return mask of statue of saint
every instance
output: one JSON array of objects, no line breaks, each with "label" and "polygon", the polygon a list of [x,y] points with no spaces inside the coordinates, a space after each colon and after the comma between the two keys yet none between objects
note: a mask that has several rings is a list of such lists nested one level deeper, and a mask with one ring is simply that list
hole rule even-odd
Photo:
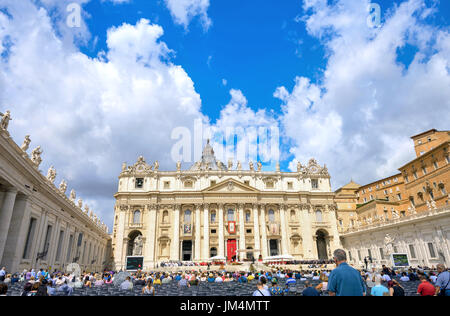
[{"label": "statue of saint", "polygon": [[299,161],[297,164],[297,172],[300,173],[302,171],[303,167],[301,163]]},{"label": "statue of saint", "polygon": [[21,147],[22,151],[26,152],[29,148],[29,146],[31,142],[30,135],[26,135],[23,143]]},{"label": "statue of saint", "polygon": [[81,210],[82,209],[83,203],[81,202],[83,202],[81,198],[78,200],[78,206]]},{"label": "statue of saint", "polygon": [[127,164],[125,161],[122,165],[122,172],[125,172],[127,169]]},{"label": "statue of saint", "polygon": [[42,163],[42,159],[41,156],[43,152],[40,146],[39,146],[33,150],[31,154],[31,158],[32,162],[37,166],[35,167],[40,167],[38,166]]},{"label": "statue of saint", "polygon": [[437,206],[435,201],[433,200],[432,199],[431,204],[432,209],[437,210]]},{"label": "statue of saint", "polygon": [[73,202],[75,202],[76,197],[76,193],[74,189],[72,189],[70,193],[70,200]]},{"label": "statue of saint", "polygon": [[59,189],[61,193],[65,194],[67,189],[67,184],[65,180],[63,179],[61,183],[60,184]]},{"label": "statue of saint", "polygon": [[159,169],[159,162],[157,161],[155,161],[154,166],[154,171],[158,171]]},{"label": "statue of saint", "polygon": [[240,161],[238,161],[237,166],[237,170],[240,170],[238,171],[242,170],[242,165]]},{"label": "statue of saint", "polygon": [[55,169],[52,165],[48,170],[47,179],[51,182],[53,183],[55,180],[57,174]]},{"label": "statue of saint", "polygon": [[9,109],[4,114],[0,112],[0,115],[2,118],[0,122],[0,125],[3,130],[7,131],[9,124],[9,122],[12,120]]},{"label": "statue of saint", "polygon": [[87,205],[85,205],[85,210],[84,211],[87,215],[89,212],[89,206]]},{"label": "statue of saint", "polygon": [[140,235],[136,237],[134,241],[133,254],[133,256],[142,256],[142,252],[143,244],[142,236]]},{"label": "statue of saint", "polygon": [[432,210],[432,206],[430,202],[428,201],[427,200],[426,204],[429,211],[431,211]]},{"label": "statue of saint", "polygon": [[385,250],[385,254],[389,256],[390,255],[393,253],[393,244],[395,240],[394,238],[389,235],[391,234],[386,234],[384,240],[385,245],[384,250]]},{"label": "statue of saint", "polygon": [[179,160],[176,165],[177,171],[177,172],[181,171],[181,163]]},{"label": "statue of saint", "polygon": [[254,164],[251,160],[249,164],[250,171],[254,171]]},{"label": "statue of saint", "polygon": [[233,166],[233,160],[230,158],[228,162],[228,170],[232,170]]},{"label": "statue of saint", "polygon": [[262,163],[259,161],[257,164],[258,173],[259,172],[261,172],[262,168]]}]

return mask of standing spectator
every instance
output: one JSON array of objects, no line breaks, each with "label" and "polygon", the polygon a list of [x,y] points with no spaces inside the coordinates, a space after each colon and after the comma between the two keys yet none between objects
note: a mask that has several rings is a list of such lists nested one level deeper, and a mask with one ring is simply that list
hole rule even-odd
[{"label": "standing spectator", "polygon": [[366,291],[364,282],[359,272],[347,264],[347,259],[345,250],[340,249],[334,250],[334,259],[336,263],[337,268],[332,271],[329,277],[328,288],[331,296],[364,296]]},{"label": "standing spectator", "polygon": [[319,292],[314,288],[312,287],[310,282],[308,281],[306,281],[304,282],[305,288],[302,293],[303,296],[311,296],[309,297],[316,296],[320,296]]},{"label": "standing spectator", "polygon": [[371,296],[389,296],[390,294],[389,290],[382,284],[382,278],[378,275],[376,276],[375,277],[375,285],[371,290]]},{"label": "standing spectator", "polygon": [[123,290],[132,290],[133,288],[133,283],[131,282],[131,278],[128,276],[124,282],[120,285],[120,289]]},{"label": "standing spectator", "polygon": [[437,266],[437,270],[439,274],[436,280],[436,295],[443,296],[450,296],[450,273],[442,263]]},{"label": "standing spectator", "polygon": [[420,294],[420,296],[433,296],[436,294],[436,290],[434,286],[430,283],[425,275],[422,275],[420,278],[421,282],[419,286],[418,287],[417,294]]},{"label": "standing spectator", "polygon": [[395,280],[393,280],[388,283],[388,284],[390,296],[405,296],[405,292],[403,287]]},{"label": "standing spectator", "polygon": [[8,286],[6,284],[2,283],[0,283],[0,296],[6,296],[8,290]]},{"label": "standing spectator", "polygon": [[0,282],[3,282],[5,280],[6,276],[6,269],[4,266],[0,271]]}]

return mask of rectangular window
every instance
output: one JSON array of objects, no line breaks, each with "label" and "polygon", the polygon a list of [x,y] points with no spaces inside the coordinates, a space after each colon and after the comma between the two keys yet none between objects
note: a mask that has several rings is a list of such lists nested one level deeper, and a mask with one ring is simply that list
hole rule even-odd
[{"label": "rectangular window", "polygon": [[427,173],[426,167],[422,167],[423,174],[426,175]]},{"label": "rectangular window", "polygon": [[139,188],[143,188],[144,180],[143,178],[136,178],[135,182],[136,188],[141,189]]},{"label": "rectangular window", "polygon": [[318,179],[312,179],[311,181],[312,189],[318,189],[319,187],[318,183]]},{"label": "rectangular window", "polygon": [[360,262],[361,260],[361,253],[359,249],[357,252],[358,254],[358,258]]},{"label": "rectangular window", "polygon": [[397,199],[400,201],[402,198],[401,194],[397,194]]},{"label": "rectangular window", "polygon": [[52,226],[48,224],[47,231],[43,247],[43,251],[45,254],[43,258],[43,260],[46,260],[47,258],[48,252],[50,249],[50,241],[52,230]]},{"label": "rectangular window", "polygon": [[252,230],[251,229],[247,229],[246,232],[247,234],[251,234],[252,232]]},{"label": "rectangular window", "polygon": [[58,263],[60,260],[62,248],[62,245],[64,237],[64,231],[61,230],[59,236],[58,244],[57,249],[56,257],[55,259]]},{"label": "rectangular window", "polygon": [[212,229],[211,232],[211,234],[216,234],[217,230],[216,232],[216,229]]},{"label": "rectangular window", "polygon": [[410,244],[412,245],[409,245],[410,255],[411,258],[414,259],[416,258],[415,248],[414,245]]},{"label": "rectangular window", "polygon": [[68,247],[66,259],[67,262],[71,262],[72,258],[71,259],[71,255],[73,244],[73,235],[71,235],[70,234]]},{"label": "rectangular window", "polygon": [[28,230],[27,237],[23,254],[23,259],[30,259],[30,254],[32,245],[34,238],[35,231],[36,225],[37,220],[35,218],[31,218],[30,221]]},{"label": "rectangular window", "polygon": [[349,252],[349,257],[350,261],[353,261],[352,254],[350,250]]},{"label": "rectangular window", "polygon": [[438,169],[438,165],[437,161],[434,161],[433,163],[435,170]]},{"label": "rectangular window", "polygon": [[428,246],[431,259],[432,258],[436,258],[436,255],[433,243],[428,243]]},{"label": "rectangular window", "polygon": [[413,175],[415,179],[418,179],[417,172],[415,171],[413,171]]}]

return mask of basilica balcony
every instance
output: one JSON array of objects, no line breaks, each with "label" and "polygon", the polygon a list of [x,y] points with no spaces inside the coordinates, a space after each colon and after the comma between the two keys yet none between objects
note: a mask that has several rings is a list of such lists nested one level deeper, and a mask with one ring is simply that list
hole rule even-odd
[{"label": "basilica balcony", "polygon": [[312,222],[312,226],[315,228],[331,228],[331,225],[327,222]]},{"label": "basilica balcony", "polygon": [[129,228],[132,229],[141,229],[143,228],[143,224],[141,223],[131,223],[133,224],[129,224]]}]

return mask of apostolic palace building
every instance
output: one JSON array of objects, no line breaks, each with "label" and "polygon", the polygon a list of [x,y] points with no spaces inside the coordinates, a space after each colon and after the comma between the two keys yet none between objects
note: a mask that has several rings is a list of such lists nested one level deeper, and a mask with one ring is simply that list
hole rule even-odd
[{"label": "apostolic palace building", "polygon": [[118,191],[115,196],[116,200],[112,245],[116,269],[124,268],[126,256],[144,256],[144,268],[154,266],[157,262],[174,260],[203,262],[213,257],[223,257],[227,260],[261,258],[280,255],[289,255],[297,259],[329,258],[332,251],[340,245],[336,221],[336,212],[329,174],[325,166],[321,166],[312,158],[306,166],[298,165],[298,171],[293,173],[281,172],[278,165],[274,172],[262,172],[260,162],[256,166],[251,163],[246,171],[239,161],[234,168],[232,160],[226,166],[215,158],[214,151],[208,140],[201,159],[188,170],[182,170],[179,162],[175,171],[159,171],[158,161],[150,166],[142,156],[133,166],[124,165],[120,174]]}]

